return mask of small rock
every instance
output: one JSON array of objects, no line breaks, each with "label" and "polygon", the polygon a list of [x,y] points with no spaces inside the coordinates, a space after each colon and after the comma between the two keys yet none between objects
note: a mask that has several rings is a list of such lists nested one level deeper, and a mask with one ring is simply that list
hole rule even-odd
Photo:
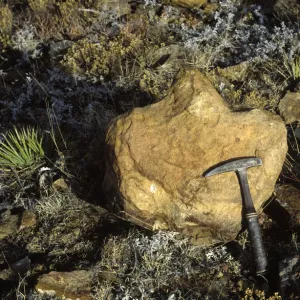
[{"label": "small rock", "polygon": [[55,180],[52,185],[52,188],[57,191],[66,191],[68,190],[68,186],[64,179],[62,178],[58,178],[60,179]]},{"label": "small rock", "polygon": [[36,286],[35,287],[36,291],[42,294],[46,294],[52,296],[62,297],[63,299],[76,300],[88,300],[92,299],[91,293],[92,279],[92,273],[88,271],[78,270],[79,271],[65,272],[57,272],[53,271],[40,277]]},{"label": "small rock", "polygon": [[6,210],[0,214],[0,240],[4,239],[9,236],[17,232],[19,227],[20,217],[19,215],[13,215],[10,210]]},{"label": "small rock", "polygon": [[279,263],[279,267],[280,287],[281,291],[282,299],[300,299],[300,275],[299,277],[300,271],[300,255],[298,254],[284,259]]},{"label": "small rock", "polygon": [[227,79],[231,81],[235,81],[242,82],[245,78],[249,69],[249,64],[246,60],[246,62],[243,62],[237,65],[232,66],[221,69],[222,68],[218,69],[218,70],[221,76],[223,76]]},{"label": "small rock", "polygon": [[57,60],[61,59],[68,49],[69,48],[73,45],[74,41],[64,40],[62,41],[57,41],[59,42],[51,41],[50,40],[49,47],[49,55],[53,60]]},{"label": "small rock", "polygon": [[21,224],[19,230],[20,228],[20,230],[28,227],[32,227],[36,225],[37,223],[37,221],[35,213],[30,211],[24,211],[22,215]]},{"label": "small rock", "polygon": [[283,117],[286,124],[290,124],[297,121],[298,123],[300,120],[300,92],[296,92],[292,93],[288,93],[281,99],[278,107],[281,115]]}]

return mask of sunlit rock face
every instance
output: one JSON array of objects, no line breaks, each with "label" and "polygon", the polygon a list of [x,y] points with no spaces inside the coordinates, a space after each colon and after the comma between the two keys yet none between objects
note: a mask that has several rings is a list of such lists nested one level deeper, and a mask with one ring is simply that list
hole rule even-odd
[{"label": "sunlit rock face", "polygon": [[212,166],[223,161],[239,157],[252,156],[260,157],[264,165],[248,169],[249,183],[255,207],[259,208],[263,202],[270,197],[284,161],[287,149],[286,128],[280,117],[265,111],[255,110],[233,113],[205,76],[196,69],[184,69],[179,74],[168,96],[158,103],[142,108],[138,108],[113,120],[109,127],[106,140],[107,146],[107,167],[103,186],[111,206],[122,212],[134,222],[151,229],[165,229],[178,231],[190,237],[195,243],[207,244],[219,241],[227,241],[235,237],[241,227],[242,202],[238,180],[234,172],[225,173],[206,178],[202,174]]}]

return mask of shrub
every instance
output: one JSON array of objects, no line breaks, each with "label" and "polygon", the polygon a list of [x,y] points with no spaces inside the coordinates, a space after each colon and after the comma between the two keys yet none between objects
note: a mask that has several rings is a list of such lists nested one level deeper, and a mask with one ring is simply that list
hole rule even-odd
[{"label": "shrub", "polygon": [[[104,247],[102,255],[102,259],[99,265],[100,276],[104,273],[116,274],[120,280],[115,287],[111,282],[111,288],[109,288],[108,283],[102,280],[96,290],[114,294],[114,299],[204,299],[204,295],[211,295],[212,299],[222,299],[221,294],[228,292],[224,283],[227,282],[226,276],[226,272],[231,274],[232,278],[240,273],[240,266],[226,250],[224,246],[209,249],[202,246],[194,246],[189,244],[188,239],[181,238],[178,233],[161,231],[154,234],[150,237],[132,230],[127,238],[113,237],[109,239]],[[212,280],[216,281],[216,278],[223,278],[223,284],[215,282],[211,285]]]},{"label": "shrub", "polygon": [[41,13],[41,12],[44,13],[51,8],[52,8],[56,1],[54,0],[28,0],[28,3],[30,7],[34,12]]},{"label": "shrub", "polygon": [[84,20],[83,15],[80,11],[80,7],[82,6],[81,1],[68,0],[64,1],[60,0],[29,0],[29,5],[33,13],[34,24],[38,29],[41,37],[44,38],[54,38],[52,37],[62,38],[63,35],[66,34],[73,38],[83,35],[86,32],[83,26]]},{"label": "shrub", "polygon": [[166,96],[167,92],[168,92],[173,81],[174,74],[170,71],[164,70],[158,71],[156,72],[149,69],[145,69],[142,73],[139,82],[139,86],[141,90],[152,96],[156,99],[160,99]]},{"label": "shrub", "polygon": [[102,80],[109,75],[112,76],[120,75],[125,72],[125,61],[130,58],[132,59],[137,56],[143,44],[143,41],[140,36],[130,32],[124,27],[116,38],[110,39],[106,36],[103,35],[99,36],[97,42],[92,42],[85,38],[79,41],[72,46],[61,62],[64,67],[75,75],[81,75],[89,79],[93,79],[96,81]]},{"label": "shrub", "polygon": [[265,291],[258,290],[253,288],[253,289],[248,288],[245,290],[245,294],[243,298],[240,299],[243,300],[280,300],[283,298],[276,292],[273,296],[267,297],[264,292]]},{"label": "shrub", "polygon": [[[196,28],[191,27],[184,23],[178,25],[173,24],[174,30],[181,39],[181,43],[191,51],[196,51],[197,55],[206,58],[200,61],[205,65],[199,67],[211,69],[216,66],[226,66],[238,64],[244,61],[262,60],[266,60],[274,58],[282,58],[282,54],[286,54],[290,60],[299,50],[300,41],[298,29],[298,25],[294,23],[287,24],[283,22],[275,25],[270,22],[263,13],[260,6],[256,5],[244,6],[243,1],[239,0],[227,0],[225,1],[219,1],[219,7],[213,14],[212,21],[204,26],[200,22]],[[198,14],[203,15],[203,13],[200,9]]]},{"label": "shrub", "polygon": [[12,37],[12,47],[21,51],[22,52],[23,60],[28,62],[30,57],[34,59],[40,57],[42,53],[42,49],[38,49],[38,46],[40,42],[37,38],[37,32],[36,28],[32,25],[26,23],[24,24],[23,24],[22,28],[17,30],[16,31]]}]

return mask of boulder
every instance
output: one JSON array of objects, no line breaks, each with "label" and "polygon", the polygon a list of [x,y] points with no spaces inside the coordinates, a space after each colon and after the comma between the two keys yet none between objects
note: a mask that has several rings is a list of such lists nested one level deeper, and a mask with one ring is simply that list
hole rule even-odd
[{"label": "boulder", "polygon": [[178,231],[192,238],[194,242],[204,244],[220,241],[228,241],[235,237],[241,228],[241,220],[242,202],[238,180],[234,172],[225,173],[206,178],[202,175],[206,170],[220,162],[239,157],[256,156],[262,158],[263,166],[248,169],[250,187],[256,209],[269,198],[273,191],[284,161],[287,149],[286,128],[280,117],[268,112],[255,109],[250,111],[232,112],[205,76],[195,69],[185,69],[180,72],[168,96],[158,103],[142,108],[136,108],[131,112],[114,119],[109,126],[106,139],[107,147],[107,164],[103,187],[112,209],[123,211],[133,222],[152,229],[166,229]]},{"label": "boulder", "polygon": [[79,271],[65,272],[57,272],[53,271],[40,277],[37,284],[35,288],[39,293],[54,296],[60,297],[64,299],[75,300],[87,300],[92,299],[91,293],[92,279],[92,273],[88,271],[78,270]]},{"label": "boulder", "polygon": [[297,121],[298,123],[300,120],[300,92],[291,92],[293,93],[288,93],[280,100],[279,107],[278,106],[281,116],[283,117],[286,124],[290,124]]}]

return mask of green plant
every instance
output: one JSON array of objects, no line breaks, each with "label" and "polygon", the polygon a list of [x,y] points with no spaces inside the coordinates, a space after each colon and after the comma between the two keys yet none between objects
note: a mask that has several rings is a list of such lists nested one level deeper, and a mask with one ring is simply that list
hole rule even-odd
[{"label": "green plant", "polygon": [[145,68],[142,73],[140,77],[139,84],[140,89],[145,92],[152,96],[156,99],[161,99],[165,96],[166,96],[169,90],[173,80],[174,75],[171,71],[165,70],[159,70],[157,71]]},{"label": "green plant", "polygon": [[274,77],[279,77],[283,78],[283,82],[281,84],[282,86],[287,85],[290,80],[296,80],[300,78],[300,56],[298,55],[294,55],[296,56],[290,58],[287,54],[284,53],[279,59],[270,59],[264,62],[264,69],[270,74]]},{"label": "green plant", "polygon": [[295,80],[299,78],[300,78],[300,58],[299,56],[292,58],[294,59],[288,59],[285,55],[283,61],[283,66],[285,67],[286,71],[287,72],[289,77],[293,78]]},{"label": "green plant", "polygon": [[96,79],[102,78],[109,75],[111,76],[122,73],[124,76],[126,61],[130,58],[136,57],[143,45],[142,37],[130,32],[127,27],[124,27],[116,38],[110,40],[106,35],[99,36],[97,42],[91,42],[86,38],[79,41],[70,48],[61,63],[67,70],[74,74]]},{"label": "green plant", "polygon": [[18,130],[15,126],[14,129],[10,131],[5,135],[1,144],[0,145],[0,168],[4,171],[11,171],[9,170],[22,171],[27,169],[34,170],[40,167],[46,162],[45,155],[42,144],[43,142],[43,137],[37,129],[30,127],[19,129]]},{"label": "green plant", "polygon": [[52,7],[55,2],[54,0],[28,0],[28,3],[30,7],[33,11],[38,13],[41,12],[45,12],[50,8]]}]

